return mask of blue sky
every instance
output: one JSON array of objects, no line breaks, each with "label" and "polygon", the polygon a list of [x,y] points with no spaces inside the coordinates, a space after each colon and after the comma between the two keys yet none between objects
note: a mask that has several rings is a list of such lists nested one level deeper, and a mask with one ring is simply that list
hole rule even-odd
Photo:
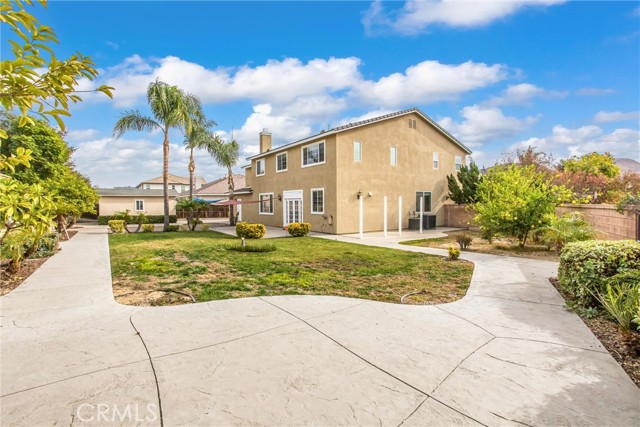
[{"label": "blue sky", "polygon": [[[138,109],[147,112],[144,95],[148,83],[158,77],[198,95],[225,138],[233,132],[241,144],[243,157],[256,153],[258,133],[263,127],[272,130],[276,146],[349,121],[415,106],[420,108],[473,149],[476,162],[489,166],[505,152],[532,144],[560,158],[600,150],[639,161],[640,59],[640,10],[638,2],[617,2],[530,0],[518,2],[288,2],[50,2],[48,9],[33,8],[40,21],[55,28],[61,42],[56,52],[60,58],[77,50],[93,57],[102,74],[97,82],[82,82],[84,90],[100,83],[115,86],[115,99],[91,95],[72,109],[73,116],[67,120],[69,142],[77,148],[74,159],[79,170],[99,186],[132,185],[161,173],[161,138],[159,134],[129,133],[117,142],[111,139],[112,125],[125,110]],[[172,134],[170,169],[173,174],[187,175],[187,158],[179,131]],[[197,153],[197,172],[209,180],[225,174],[205,153]],[[2,53],[7,52],[6,33],[2,35]]]}]

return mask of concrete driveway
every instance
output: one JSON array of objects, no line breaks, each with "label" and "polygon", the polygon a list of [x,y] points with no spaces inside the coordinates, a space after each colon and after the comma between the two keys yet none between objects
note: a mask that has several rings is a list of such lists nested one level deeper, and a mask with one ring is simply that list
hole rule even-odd
[{"label": "concrete driveway", "polygon": [[[144,308],[118,305],[112,298],[106,227],[86,227],[17,290],[1,298],[0,424],[4,426],[73,425],[432,425],[436,426],[467,425],[535,426],[550,425],[637,426],[640,422],[640,392],[577,316],[563,309],[563,300],[546,279],[556,273],[556,263],[465,253],[476,264],[471,287],[465,299],[441,306],[409,306],[335,297],[295,296],[238,299],[172,307]],[[362,243],[395,247],[393,240],[366,240]],[[401,249],[433,253],[440,251],[411,247]]]}]

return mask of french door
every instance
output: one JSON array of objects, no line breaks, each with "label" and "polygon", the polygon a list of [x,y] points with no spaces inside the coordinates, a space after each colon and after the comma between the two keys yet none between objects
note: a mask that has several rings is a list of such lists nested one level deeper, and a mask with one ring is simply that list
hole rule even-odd
[{"label": "french door", "polygon": [[287,191],[283,192],[283,226],[286,226],[294,222],[303,222],[303,209],[302,190],[297,191]]}]

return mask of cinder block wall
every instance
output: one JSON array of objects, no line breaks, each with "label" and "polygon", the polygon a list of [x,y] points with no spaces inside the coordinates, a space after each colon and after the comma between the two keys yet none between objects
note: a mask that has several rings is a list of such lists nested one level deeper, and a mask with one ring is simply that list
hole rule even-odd
[{"label": "cinder block wall", "polygon": [[449,227],[464,228],[468,228],[474,225],[474,218],[475,212],[467,205],[446,204],[444,207],[444,226]]},{"label": "cinder block wall", "polygon": [[627,209],[621,213],[616,212],[614,205],[604,204],[578,204],[574,205],[564,205],[557,208],[556,213],[559,215],[570,212],[578,212],[582,213],[587,221],[602,235],[598,237],[610,240],[636,239],[636,228],[637,224],[636,215],[631,209]]}]

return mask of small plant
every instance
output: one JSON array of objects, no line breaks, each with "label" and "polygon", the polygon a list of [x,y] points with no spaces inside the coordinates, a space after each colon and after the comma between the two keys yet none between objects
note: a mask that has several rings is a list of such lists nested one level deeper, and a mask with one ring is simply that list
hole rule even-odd
[{"label": "small plant", "polygon": [[451,260],[457,260],[459,257],[461,252],[460,249],[455,248],[453,245],[451,245],[448,250],[448,255],[449,255],[448,259]]},{"label": "small plant", "polygon": [[268,243],[267,244],[251,245],[231,245],[226,247],[227,250],[237,251],[240,252],[244,252],[261,253],[272,252],[276,250],[276,245]]},{"label": "small plant", "polygon": [[473,238],[471,235],[465,234],[460,234],[458,235],[457,235],[455,240],[459,245],[461,250],[465,250],[466,249],[472,244]]},{"label": "small plant", "polygon": [[116,220],[124,220],[124,230],[128,233],[132,232],[128,229],[128,225],[138,225],[134,232],[138,233],[141,229],[143,224],[145,224],[149,222],[147,217],[143,211],[135,215],[131,215],[130,211],[128,209],[122,212],[116,212],[112,218]]},{"label": "small plant", "polygon": [[166,231],[169,232],[176,232],[180,230],[180,226],[178,225],[169,225]]},{"label": "small plant", "polygon": [[288,232],[291,236],[296,237],[303,237],[310,233],[311,227],[310,223],[300,222],[293,222],[288,225]]},{"label": "small plant", "polygon": [[189,225],[184,225],[185,224],[177,226],[179,227],[179,231],[191,231],[191,229]]},{"label": "small plant", "polygon": [[108,220],[108,225],[112,232],[117,234],[124,233],[125,231],[125,221],[123,220]]},{"label": "small plant", "polygon": [[554,247],[558,255],[566,244],[572,242],[589,240],[594,238],[596,234],[592,226],[584,220],[584,216],[578,212],[572,212],[559,217],[553,214],[549,220],[549,225],[539,228],[541,241],[548,247]]},{"label": "small plant", "polygon": [[154,232],[155,231],[155,227],[154,224],[143,224],[142,227],[142,231],[146,233]]},{"label": "small plant", "polygon": [[236,235],[241,238],[250,239],[260,239],[265,235],[266,231],[266,227],[262,224],[252,224],[240,221],[236,225]]},{"label": "small plant", "polygon": [[201,231],[209,231],[211,228],[212,227],[208,224],[202,224],[201,227]]}]

